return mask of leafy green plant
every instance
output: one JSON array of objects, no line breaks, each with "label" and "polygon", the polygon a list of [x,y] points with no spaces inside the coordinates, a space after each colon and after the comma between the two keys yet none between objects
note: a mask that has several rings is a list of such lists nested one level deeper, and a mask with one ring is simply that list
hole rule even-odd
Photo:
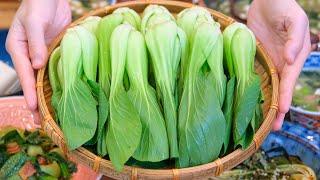
[{"label": "leafy green plant", "polygon": [[101,19],[101,17],[97,16],[90,16],[88,17],[81,22],[80,23],[79,25],[85,28],[91,32],[92,34],[96,34],[97,32],[97,28],[99,23]]},{"label": "leafy green plant", "polygon": [[110,40],[112,33],[117,26],[124,23],[128,23],[135,27],[137,29],[141,28],[140,27],[141,21],[140,17],[136,12],[131,9],[127,8],[119,8],[113,12],[113,14],[108,15],[102,18],[98,25],[97,30],[97,37],[99,45],[99,83],[106,94],[108,98],[109,96],[110,91],[111,69]]},{"label": "leafy green plant", "polygon": [[[90,62],[83,59],[82,53],[84,49],[91,48],[90,44],[83,44],[83,43],[78,34],[79,27],[78,29],[72,28],[67,30],[67,32],[63,38],[61,44],[61,56],[62,70],[63,86],[61,100],[59,101],[58,110],[58,115],[62,129],[68,145],[71,150],[79,147],[89,140],[94,136],[96,130],[98,118],[97,109],[96,111],[97,102],[93,96],[90,88],[86,82],[82,78],[84,73],[83,62]],[[88,35],[91,32],[87,31]],[[86,66],[90,66],[88,63]],[[88,74],[86,74],[88,79]],[[83,46],[87,45],[87,47]]]},{"label": "leafy green plant", "polygon": [[123,82],[126,62],[127,52],[127,48],[129,36],[135,29],[131,25],[127,24],[121,24],[115,28],[111,36],[111,67],[112,67],[110,96],[109,100],[110,104],[110,120],[108,125],[108,129],[106,139],[107,147],[109,155],[113,165],[116,170],[120,171],[125,163],[133,154],[138,146],[140,142],[141,134],[142,129],[140,120],[139,113],[135,108],[129,97],[127,92],[125,90]]},{"label": "leafy green plant", "polygon": [[110,45],[110,41],[111,35],[113,31],[118,25],[122,23],[123,19],[122,15],[116,14],[112,14],[102,18],[98,26],[97,31],[97,37],[99,45],[99,64],[98,62],[99,71],[98,80],[100,85],[107,96],[108,98],[109,96],[110,91],[111,69],[111,64]]},{"label": "leafy green plant", "polygon": [[[180,156],[177,163],[179,167],[186,167],[193,166],[210,162],[218,158],[225,136],[225,119],[221,109],[224,99],[226,78],[223,72],[223,38],[218,24],[214,22],[212,18],[207,16],[205,9],[191,8],[183,11],[177,16],[182,28],[186,31],[188,36],[189,52],[187,63],[184,64],[186,69],[182,96],[179,109],[179,150]],[[187,22],[188,18],[193,22]],[[191,14],[195,18],[190,18]]]},{"label": "leafy green plant", "polygon": [[182,50],[185,45],[185,34],[177,25],[174,20],[172,15],[166,10],[163,7],[154,5],[146,8],[142,22],[142,32],[145,33],[146,44],[150,54],[157,88],[156,89],[164,110],[164,115],[166,122],[166,127],[168,135],[170,152],[170,157],[175,158],[179,157],[177,130],[177,109],[178,101],[176,84]]},{"label": "leafy green plant", "polygon": [[[99,68],[98,81],[101,89],[102,90],[98,92],[100,97],[102,98],[102,102],[104,102],[104,98],[103,94],[104,94],[108,100],[110,95],[111,77],[111,36],[116,27],[122,24],[131,24],[133,27],[138,28],[140,27],[141,20],[139,15],[136,12],[129,8],[118,8],[112,14],[102,18],[97,28],[97,36],[99,44]],[[102,122],[98,124],[99,131],[101,135],[98,135],[97,152],[99,155],[104,156],[108,153],[107,146],[107,142],[106,138],[107,138],[108,125]],[[106,113],[101,113],[107,115],[100,118],[103,120],[107,119],[108,117],[109,104],[104,103],[106,104],[100,107],[98,112],[102,112],[106,111]],[[127,75],[124,73],[124,79],[128,79]]]},{"label": "leafy green plant", "polygon": [[235,146],[239,145],[244,149],[250,145],[253,139],[254,133],[260,122],[261,116],[262,114],[260,104],[261,99],[260,80],[259,76],[254,71],[254,62],[256,47],[255,38],[253,34],[245,25],[238,23],[234,23],[226,28],[223,34],[224,38],[224,46],[226,61],[226,65],[229,77],[236,77],[235,94],[233,113],[234,118],[233,127],[233,139]]},{"label": "leafy green plant", "polygon": [[[61,84],[63,84],[64,83],[60,82],[58,72],[58,63],[60,62],[61,54],[60,46],[56,48],[52,53],[49,60],[49,77],[50,83],[52,90],[53,93],[51,99],[51,106],[52,104],[54,111],[55,109],[55,114],[57,117],[58,109],[58,105],[61,98],[62,90]],[[59,119],[59,118],[55,118],[57,121],[58,123]],[[61,80],[62,82],[62,78],[60,78]]]},{"label": "leafy green plant", "polygon": [[198,18],[202,18],[202,19],[210,22],[214,22],[209,12],[203,8],[199,7],[195,7],[193,8],[189,8],[182,11],[178,14],[177,19],[177,24],[182,28],[186,35],[188,40],[187,43],[185,50],[181,59],[181,72],[179,80],[180,80],[180,86],[183,86],[183,84],[187,71],[188,71],[189,61],[188,54],[189,56],[191,49],[192,51],[193,36],[198,26],[202,21],[199,21]]},{"label": "leafy green plant", "polygon": [[129,77],[130,83],[130,87],[128,91],[129,98],[130,98],[134,106],[138,110],[142,126],[142,132],[140,142],[140,144],[133,155],[134,158],[140,161],[156,162],[164,160],[169,158],[169,152],[168,139],[166,129],[165,122],[158,103],[155,90],[148,84],[148,63],[146,47],[143,35],[139,31],[135,31],[130,33],[128,41],[127,50],[127,58],[126,69]]},{"label": "leafy green plant", "polygon": [[3,165],[0,170],[0,179],[6,179],[15,174],[16,174],[28,159],[28,157],[25,152],[20,152],[8,158],[6,162]]}]

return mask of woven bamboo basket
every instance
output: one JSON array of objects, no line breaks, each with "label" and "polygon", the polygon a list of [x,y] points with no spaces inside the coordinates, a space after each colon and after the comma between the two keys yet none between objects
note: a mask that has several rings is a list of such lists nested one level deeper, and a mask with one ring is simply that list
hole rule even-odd
[{"label": "woven bamboo basket", "polygon": [[[86,165],[94,170],[112,178],[119,179],[200,179],[212,176],[217,176],[226,170],[233,168],[253,154],[259,147],[270,131],[278,109],[278,90],[279,82],[277,72],[271,60],[259,42],[257,42],[257,49],[255,65],[255,69],[261,78],[262,82],[261,86],[265,99],[263,106],[264,121],[259,129],[255,134],[253,143],[245,150],[238,149],[227,155],[210,163],[198,166],[180,169],[145,169],[137,167],[125,166],[122,172],[115,171],[110,161],[102,158],[81,147],[73,151],[68,151],[61,129],[55,122],[53,110],[51,106],[51,102],[52,90],[49,82],[47,66],[38,71],[37,78],[37,94],[40,113],[42,117],[41,125],[44,130],[52,139],[60,147],[70,156],[78,162]],[[93,11],[72,23],[69,27],[75,26],[84,19],[89,16],[104,16],[111,13],[116,9],[120,7],[130,7],[139,13],[143,12],[144,8],[150,4],[158,4],[166,7],[171,13],[176,14],[182,10],[194,6],[193,4],[183,2],[159,0],[146,0],[142,1],[134,1],[121,3],[117,4]],[[214,19],[220,23],[222,30],[235,21],[233,19],[213,10],[208,9]],[[65,32],[62,32],[52,43],[49,48],[49,55],[58,46]]]}]

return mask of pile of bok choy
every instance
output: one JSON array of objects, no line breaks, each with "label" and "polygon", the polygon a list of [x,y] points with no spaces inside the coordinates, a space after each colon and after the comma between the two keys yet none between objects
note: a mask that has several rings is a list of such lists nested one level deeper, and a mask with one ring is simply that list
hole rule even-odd
[{"label": "pile of bok choy", "polygon": [[104,17],[89,17],[77,26],[68,29],[60,44],[52,54],[49,63],[49,77],[53,92],[51,103],[55,111],[57,122],[61,127],[70,150],[83,146],[91,149],[98,155],[110,159],[116,170],[121,171],[125,163],[138,164],[146,163],[155,165],[160,162],[174,162],[177,167],[188,167],[208,163],[238,147],[247,148],[252,141],[254,133],[262,122],[260,80],[253,67],[256,49],[255,38],[251,31],[243,24],[235,23],[231,25],[222,33],[220,29],[220,24],[214,20],[206,9],[198,7],[187,8],[178,14],[177,19],[163,6],[151,5],[144,10],[142,17],[130,8],[119,8],[111,14]]}]

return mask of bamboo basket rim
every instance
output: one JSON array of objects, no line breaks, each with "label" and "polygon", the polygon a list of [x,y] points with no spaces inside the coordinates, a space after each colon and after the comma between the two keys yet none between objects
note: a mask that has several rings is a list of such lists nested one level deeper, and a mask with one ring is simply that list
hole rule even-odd
[{"label": "bamboo basket rim", "polygon": [[[217,176],[224,171],[232,168],[239,164],[255,152],[260,146],[271,130],[272,122],[275,118],[278,110],[278,95],[279,81],[277,71],[273,63],[259,41],[257,39],[257,53],[259,52],[264,60],[264,68],[270,78],[270,84],[272,88],[271,102],[262,124],[254,136],[254,139],[250,146],[245,150],[237,149],[223,157],[209,163],[192,167],[177,169],[148,169],[130,166],[125,165],[121,172],[116,172],[113,167],[110,161],[99,157],[82,147],[70,152],[68,150],[64,140],[63,134],[50,112],[46,102],[44,88],[45,86],[44,79],[47,67],[47,64],[38,71],[36,85],[39,111],[41,116],[41,124],[43,129],[64,152],[69,156],[74,156],[77,161],[90,167],[97,172],[101,172],[105,175],[115,178],[127,178],[136,179],[139,177],[152,178],[170,178],[177,179],[183,177],[198,177],[210,174],[210,175]],[[67,28],[69,28],[79,24],[84,19],[89,16],[96,15],[106,15],[120,7],[145,6],[151,4],[155,4],[183,9],[195,6],[190,3],[167,0],[140,0],[120,3],[95,10],[90,12],[72,23],[53,40],[48,49],[48,53],[51,54],[54,49],[60,42]],[[214,10],[206,8],[216,20],[220,20],[227,25],[228,25],[236,21],[234,19]]]}]

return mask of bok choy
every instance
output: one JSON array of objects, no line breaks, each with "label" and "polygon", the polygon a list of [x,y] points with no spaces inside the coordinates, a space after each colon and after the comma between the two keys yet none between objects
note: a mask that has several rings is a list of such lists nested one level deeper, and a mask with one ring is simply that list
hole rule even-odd
[{"label": "bok choy", "polygon": [[136,159],[140,161],[156,162],[164,160],[169,158],[169,149],[168,140],[165,123],[159,104],[158,104],[155,90],[148,84],[148,63],[146,47],[143,35],[139,31],[135,31],[130,34],[128,41],[127,52],[127,59],[126,68],[129,78],[130,82],[130,86],[128,94],[135,107],[138,111],[140,116],[142,127],[142,133],[140,143],[133,156]]},{"label": "bok choy", "polygon": [[[189,52],[188,59],[184,65],[186,69],[182,96],[179,109],[178,131],[179,133],[179,149],[180,155],[177,164],[180,167],[186,167],[198,165],[210,162],[218,158],[225,136],[225,129],[226,123],[223,113],[221,109],[225,94],[226,78],[223,72],[223,38],[220,30],[220,26],[210,17],[206,16],[205,9],[189,8],[178,15],[180,26],[187,32]],[[191,16],[195,18],[188,18]],[[189,17],[185,19],[185,16]]]},{"label": "bok choy", "polygon": [[235,95],[233,111],[234,120],[233,125],[233,139],[235,146],[240,145],[244,149],[248,147],[251,143],[257,126],[260,124],[261,114],[260,102],[261,98],[260,82],[260,78],[254,71],[254,61],[256,50],[255,38],[253,34],[245,25],[238,23],[234,23],[226,28],[223,34],[225,42],[224,50],[225,50],[226,64],[230,78],[234,76],[236,80],[235,91]]},{"label": "bok choy", "polygon": [[101,17],[97,16],[90,16],[88,17],[81,22],[80,23],[79,25],[85,28],[91,32],[91,33],[96,34],[98,25],[101,19]]},{"label": "bok choy", "polygon": [[[96,47],[93,43],[97,41],[89,41],[81,36],[80,28],[70,28],[64,36],[61,43],[61,54],[62,72],[61,76],[63,80],[62,83],[62,95],[58,107],[58,115],[62,129],[68,145],[71,150],[78,148],[94,136],[97,126],[98,116],[96,108],[97,102],[93,96],[91,90],[86,81],[84,81],[84,66],[83,62],[87,62],[90,64],[86,64],[87,69],[93,69],[95,61],[85,61],[86,55],[84,55],[88,49]],[[85,77],[89,78],[91,76],[87,73]],[[91,33],[83,28],[87,34]],[[90,51],[94,53],[94,50]]]},{"label": "bok choy", "polygon": [[116,170],[120,171],[123,167],[125,163],[134,153],[138,146],[140,142],[142,127],[138,110],[134,106],[129,97],[129,96],[124,87],[124,77],[127,54],[128,41],[130,34],[136,31],[133,26],[126,24],[121,24],[115,28],[111,36],[111,42],[110,40],[111,48],[111,78],[112,76],[111,83],[110,96],[109,100],[110,106],[110,120],[108,125],[108,129],[106,137],[107,149],[112,163]]},{"label": "bok choy", "polygon": [[99,63],[99,83],[106,94],[108,98],[109,97],[110,89],[111,71],[111,67],[110,42],[111,35],[115,28],[121,24],[126,23],[131,24],[134,28],[139,29],[140,27],[141,21],[140,17],[136,12],[131,9],[127,8],[119,8],[113,12],[113,14],[108,15],[101,19],[101,20],[98,25],[97,30],[97,37],[99,44],[99,58],[100,56]]},{"label": "bok choy", "polygon": [[166,122],[166,127],[168,135],[170,152],[170,157],[175,158],[179,157],[177,134],[177,107],[178,103],[176,83],[182,50],[185,45],[185,34],[177,25],[174,20],[172,15],[163,7],[159,6],[149,6],[144,13],[142,21],[141,29],[145,36],[146,43],[151,57],[158,95],[162,104],[164,111],[164,115]]},{"label": "bok choy", "polygon": [[[98,65],[99,67],[99,71],[98,78],[99,86],[95,87],[100,87],[102,92],[98,91],[100,99],[101,97],[103,102],[105,95],[107,99],[109,98],[111,81],[111,62],[110,41],[112,33],[116,27],[123,23],[128,23],[135,27],[139,29],[141,21],[140,16],[136,12],[131,9],[127,8],[118,8],[112,14],[102,18],[97,27],[96,33],[99,45],[99,61]],[[100,130],[98,130],[98,141],[97,148],[98,154],[103,156],[107,154],[107,146],[106,142],[107,130],[107,125],[103,124],[108,117],[109,107],[108,109],[109,104],[105,103],[103,107],[99,107],[99,111],[102,115],[99,118],[99,126]]]}]

